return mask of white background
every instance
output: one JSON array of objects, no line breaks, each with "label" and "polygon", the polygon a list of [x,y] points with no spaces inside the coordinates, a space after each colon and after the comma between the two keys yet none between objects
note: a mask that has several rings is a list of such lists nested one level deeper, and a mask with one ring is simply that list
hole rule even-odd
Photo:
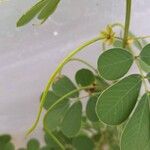
[{"label": "white background", "polygon": [[[81,43],[98,35],[101,30],[109,23],[120,22],[124,22],[125,0],[62,0],[56,12],[43,26],[39,26],[35,20],[27,26],[20,28],[16,28],[15,24],[20,15],[33,4],[37,1],[35,0],[3,0],[5,1],[0,3],[0,81],[0,133],[12,133],[14,140],[18,145],[23,145],[24,133],[34,120],[36,115],[39,103],[39,97],[50,75],[54,70],[58,64],[67,54]],[[133,0],[133,10],[131,28],[136,35],[150,35],[150,4],[149,0]],[[84,52],[80,53],[79,56],[84,58],[92,64],[96,66],[96,60],[101,50],[99,42],[96,45],[89,48]],[[66,66],[65,73],[73,75],[79,64],[77,63]],[[41,135],[41,127],[40,125],[36,131],[35,135]],[[31,24],[36,23],[35,27]]]}]

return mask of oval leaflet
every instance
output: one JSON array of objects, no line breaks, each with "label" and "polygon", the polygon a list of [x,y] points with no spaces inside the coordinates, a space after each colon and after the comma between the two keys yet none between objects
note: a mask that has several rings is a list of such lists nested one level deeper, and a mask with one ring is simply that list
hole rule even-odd
[{"label": "oval leaflet", "polygon": [[133,109],[137,101],[137,100],[141,86],[142,80],[140,75],[134,74],[127,77],[116,83],[112,86],[107,89],[102,93],[98,99],[98,101],[96,107],[96,111],[99,118],[101,120],[105,123],[111,125],[118,125],[125,121],[129,116]]},{"label": "oval leaflet", "polygon": [[133,57],[129,52],[121,48],[113,48],[109,50],[108,50],[101,54],[99,58],[97,63],[99,72],[102,77],[108,80],[116,80],[124,76],[128,71],[133,63],[134,58]]}]

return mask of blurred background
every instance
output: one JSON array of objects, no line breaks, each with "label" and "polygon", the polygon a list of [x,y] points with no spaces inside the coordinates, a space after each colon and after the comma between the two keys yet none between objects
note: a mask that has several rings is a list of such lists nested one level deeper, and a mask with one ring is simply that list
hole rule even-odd
[{"label": "blurred background", "polygon": [[[50,75],[55,69],[61,60],[71,51],[83,42],[97,36],[104,27],[108,24],[119,22],[124,23],[125,1],[126,0],[62,0],[56,12],[41,26],[35,21],[21,28],[16,28],[16,21],[22,14],[36,2],[36,0],[26,0],[22,1],[18,0],[3,0],[0,4],[0,82],[0,134],[5,133],[11,133],[17,146],[24,145],[24,136],[25,132],[31,125],[35,119],[38,110],[39,102],[39,98]],[[137,35],[150,35],[150,24],[149,19],[150,13],[149,0],[133,0],[133,9],[131,25],[131,30]],[[96,66],[96,61],[101,51],[101,45],[98,41],[94,46],[89,47],[89,48],[77,56],[83,58],[95,66]],[[72,77],[74,76],[75,70],[82,65],[76,62],[68,64],[65,68],[64,73]],[[42,124],[40,124],[35,132],[32,136],[37,136],[40,140],[42,136]]]}]

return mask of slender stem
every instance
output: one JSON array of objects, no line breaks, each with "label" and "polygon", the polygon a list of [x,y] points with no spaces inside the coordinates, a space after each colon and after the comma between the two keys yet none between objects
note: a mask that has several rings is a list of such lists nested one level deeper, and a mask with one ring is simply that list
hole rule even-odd
[{"label": "slender stem", "polygon": [[[140,37],[136,37],[130,30],[128,34],[129,34],[129,37],[130,35],[133,39],[134,41],[135,39],[136,44],[137,42],[142,49],[142,46],[139,40],[140,39],[150,38],[149,37],[149,36]],[[120,23],[116,23],[112,24],[112,27],[120,27],[124,30],[125,29],[123,25]],[[122,40],[122,38],[118,37],[114,37],[117,39]]]},{"label": "slender stem", "polygon": [[58,145],[62,150],[65,150],[65,148],[62,143],[60,143],[58,139],[54,136],[52,132],[49,130],[48,129],[45,125],[44,128],[46,132]]},{"label": "slender stem", "polygon": [[122,28],[123,30],[124,28],[124,26],[120,23],[118,22],[111,25],[113,27],[118,27],[118,26]]},{"label": "slender stem", "polygon": [[28,130],[26,135],[29,135],[36,127],[39,121],[42,111],[43,105],[45,101],[45,99],[47,95],[49,89],[53,83],[57,75],[65,64],[76,54],[86,47],[98,41],[104,39],[100,37],[97,37],[89,41],[84,43],[79,47],[70,53],[58,66],[54,72],[50,77],[43,93],[40,104],[39,110],[35,121],[31,128]]},{"label": "slender stem", "polygon": [[96,93],[89,94],[85,96],[79,97],[80,100],[91,96],[95,96],[100,94],[102,92],[94,92]]},{"label": "slender stem", "polygon": [[96,73],[97,73],[97,70],[91,65],[87,62],[81,59],[77,58],[72,58],[67,62],[72,61],[76,61],[80,62],[84,64],[90,68]]},{"label": "slender stem", "polygon": [[125,49],[127,42],[129,31],[130,22],[131,14],[131,8],[132,0],[126,0],[126,13],[125,24],[125,28],[123,42],[123,46]]},{"label": "slender stem", "polygon": [[49,129],[46,124],[46,121],[45,120],[50,111],[55,108],[56,104],[57,105],[68,98],[68,97],[77,92],[83,90],[95,87],[98,87],[96,86],[84,86],[86,87],[81,87],[70,92],[60,98],[52,105],[51,106],[46,113],[44,117],[43,122],[44,128],[49,135],[50,137],[51,135],[51,137],[59,146],[62,150],[65,150],[64,146],[63,146],[59,140],[55,137]]},{"label": "slender stem", "polygon": [[48,110],[44,118],[45,118],[49,111],[51,111],[54,107],[67,98],[71,95],[79,91],[91,88],[96,87],[98,86],[84,86],[86,87],[81,87],[70,92],[60,98],[52,105],[51,106]]}]

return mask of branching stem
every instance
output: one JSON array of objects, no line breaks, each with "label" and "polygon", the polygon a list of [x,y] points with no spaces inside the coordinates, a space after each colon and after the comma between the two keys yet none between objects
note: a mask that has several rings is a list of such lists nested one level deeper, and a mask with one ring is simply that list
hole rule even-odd
[{"label": "branching stem", "polygon": [[62,145],[60,141],[56,138],[48,128],[45,123],[45,119],[49,112],[53,109],[60,103],[68,98],[68,97],[77,92],[83,90],[95,87],[99,87],[97,86],[84,86],[86,87],[81,87],[70,92],[60,98],[52,105],[51,106],[46,113],[44,117],[43,122],[44,128],[49,135],[59,146],[62,150],[65,150],[64,146]]},{"label": "branching stem", "polygon": [[58,66],[54,72],[50,77],[43,93],[41,100],[39,109],[38,114],[36,118],[35,122],[29,130],[28,130],[26,135],[29,135],[36,127],[39,121],[42,111],[43,105],[45,101],[45,99],[47,95],[49,89],[53,83],[57,75],[65,64],[76,54],[86,47],[98,41],[104,39],[100,37],[97,37],[89,41],[84,43],[79,47],[70,53]]}]

